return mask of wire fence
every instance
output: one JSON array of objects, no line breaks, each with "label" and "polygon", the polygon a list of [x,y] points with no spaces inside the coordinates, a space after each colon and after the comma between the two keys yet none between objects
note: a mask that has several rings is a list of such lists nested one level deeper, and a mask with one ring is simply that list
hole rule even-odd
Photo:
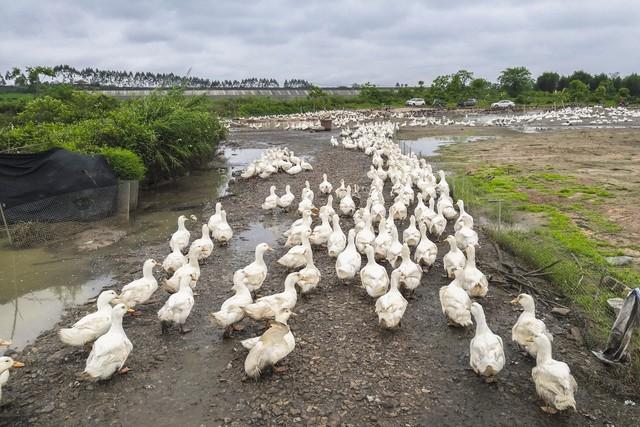
[{"label": "wire fence", "polygon": [[[481,228],[485,230],[500,247],[517,257],[516,265],[510,265],[497,259],[497,266],[507,278],[524,292],[535,294],[542,303],[561,308],[565,299],[569,299],[572,308],[583,312],[586,327],[578,332],[590,347],[603,345],[616,314],[608,302],[612,298],[624,297],[633,284],[624,282],[615,268],[573,251],[562,244],[544,227],[548,220],[544,212],[535,213],[523,210],[522,201],[485,195],[478,191],[472,178],[464,175],[459,175],[450,178],[453,195],[458,199],[463,199],[467,210],[472,214]],[[550,282],[552,286],[545,286],[544,282]]]},{"label": "wire fence", "polygon": [[40,199],[35,201],[8,207],[0,201],[0,218],[2,229],[2,234],[7,240],[10,245],[16,248],[25,248],[41,243],[64,239],[89,227],[91,222],[108,218],[116,213],[118,205],[118,185],[88,189],[77,191]]}]

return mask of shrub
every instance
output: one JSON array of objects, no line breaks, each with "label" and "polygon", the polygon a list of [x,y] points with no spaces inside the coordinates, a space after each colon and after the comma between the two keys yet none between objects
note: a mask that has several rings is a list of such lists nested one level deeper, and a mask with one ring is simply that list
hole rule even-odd
[{"label": "shrub", "polygon": [[71,116],[69,107],[62,101],[48,96],[42,96],[34,99],[28,102],[24,110],[18,114],[17,118],[19,122],[26,123],[30,122],[34,123],[53,122],[66,122],[70,121]]},{"label": "shrub", "polygon": [[140,180],[144,177],[146,170],[145,166],[140,157],[128,149],[109,147],[103,147],[98,151],[107,161],[117,177],[124,180]]}]

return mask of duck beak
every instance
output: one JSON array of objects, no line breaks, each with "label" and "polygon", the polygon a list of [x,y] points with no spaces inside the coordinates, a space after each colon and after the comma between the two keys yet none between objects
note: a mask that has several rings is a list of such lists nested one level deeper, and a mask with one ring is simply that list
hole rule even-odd
[{"label": "duck beak", "polygon": [[12,341],[8,340],[0,339],[0,346],[2,347],[6,347],[12,344]]},{"label": "duck beak", "polygon": [[514,305],[518,304],[518,299],[517,297],[513,299],[510,303],[510,304]]},{"label": "duck beak", "polygon": [[274,249],[270,246],[268,246],[267,249],[267,251],[274,251]]},{"label": "duck beak", "polygon": [[298,316],[297,315],[296,313],[292,312],[289,314],[294,317]]},{"label": "duck beak", "polygon": [[135,313],[135,310],[131,308],[128,308],[127,311],[127,313]]},{"label": "duck beak", "polygon": [[12,365],[13,368],[21,368],[25,366],[25,364],[21,362],[17,361],[14,361]]}]

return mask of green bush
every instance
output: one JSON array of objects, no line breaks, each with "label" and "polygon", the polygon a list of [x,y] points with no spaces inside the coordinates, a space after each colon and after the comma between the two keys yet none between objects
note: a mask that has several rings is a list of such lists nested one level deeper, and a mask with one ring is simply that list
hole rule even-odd
[{"label": "green bush", "polygon": [[104,147],[99,150],[99,152],[107,161],[118,178],[125,180],[140,180],[144,177],[146,170],[145,166],[140,157],[131,151],[123,148]]},{"label": "green bush", "polygon": [[69,106],[62,101],[48,96],[42,96],[28,102],[24,110],[17,115],[18,121],[22,123],[69,122],[71,118],[71,112]]},{"label": "green bush", "polygon": [[120,102],[114,98],[71,90],[62,87],[27,102],[24,108],[17,116],[20,126],[9,126],[0,128],[0,150],[19,148],[23,151],[39,151],[52,147],[61,147],[75,152],[104,154],[118,176],[123,179],[140,179],[144,176],[149,183],[182,174],[190,167],[201,165],[211,156],[220,140],[225,139],[226,131],[215,115],[207,111],[207,101],[199,97],[185,97],[181,91],[171,90],[167,94],[155,93],[147,97]]}]

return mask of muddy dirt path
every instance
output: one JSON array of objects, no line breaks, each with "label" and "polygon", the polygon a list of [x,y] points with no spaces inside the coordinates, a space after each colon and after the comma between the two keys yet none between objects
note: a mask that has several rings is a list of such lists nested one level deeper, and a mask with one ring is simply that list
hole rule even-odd
[{"label": "muddy dirt path", "polygon": [[[362,153],[330,148],[328,133],[278,132],[233,132],[228,145],[255,149],[275,145],[287,146],[310,159],[315,170],[292,177],[282,173],[266,179],[241,180],[229,184],[231,195],[222,200],[235,234],[231,246],[217,249],[202,267],[195,307],[186,325],[194,330],[182,336],[175,331],[163,336],[155,314],[168,296],[159,289],[155,302],[142,307],[139,317],[126,317],[124,327],[134,347],[126,365],[132,370],[105,382],[93,384],[76,381],[76,375],[83,370],[87,352],[61,346],[54,330],[44,334],[17,356],[28,365],[13,374],[3,393],[0,420],[1,425],[303,425],[576,425],[633,425],[639,414],[637,407],[625,406],[624,399],[639,399],[621,389],[606,369],[593,359],[571,328],[580,328],[579,318],[556,317],[540,304],[537,310],[555,335],[553,355],[569,364],[580,386],[576,398],[579,412],[550,416],[540,411],[530,374],[534,362],[521,354],[510,341],[510,330],[519,313],[508,304],[513,295],[494,284],[483,304],[490,327],[504,338],[507,363],[496,384],[487,385],[468,368],[469,343],[474,331],[449,328],[440,311],[437,291],[449,281],[442,276],[441,256],[447,251],[442,243],[437,264],[424,278],[403,319],[401,330],[391,332],[378,329],[373,300],[356,284],[341,284],[335,276],[334,262],[323,250],[314,248],[314,259],[323,276],[318,289],[306,298],[299,298],[291,328],[297,340],[295,350],[285,359],[286,373],[267,373],[257,382],[244,379],[243,363],[246,352],[238,341],[259,333],[262,326],[245,319],[246,328],[231,339],[223,339],[220,331],[213,328],[207,316],[231,295],[232,272],[252,261],[254,245],[266,239],[276,250],[266,257],[270,272],[261,293],[280,292],[287,272],[274,261],[286,251],[281,233],[296,217],[295,213],[264,214],[259,208],[271,185],[276,185],[280,193],[288,182],[297,199],[306,179],[316,189],[324,171],[335,185],[341,177],[350,183],[367,184],[366,172],[371,160]],[[168,236],[159,236],[158,244],[116,256],[110,261],[120,263],[120,287],[139,274],[141,262],[148,257],[162,259],[168,252]],[[496,255],[491,244],[481,236],[480,265],[489,276]],[[61,323],[67,325],[90,309],[84,306],[71,310]],[[345,231],[352,226],[351,220],[341,220]],[[316,194],[317,204],[326,199]]]}]

